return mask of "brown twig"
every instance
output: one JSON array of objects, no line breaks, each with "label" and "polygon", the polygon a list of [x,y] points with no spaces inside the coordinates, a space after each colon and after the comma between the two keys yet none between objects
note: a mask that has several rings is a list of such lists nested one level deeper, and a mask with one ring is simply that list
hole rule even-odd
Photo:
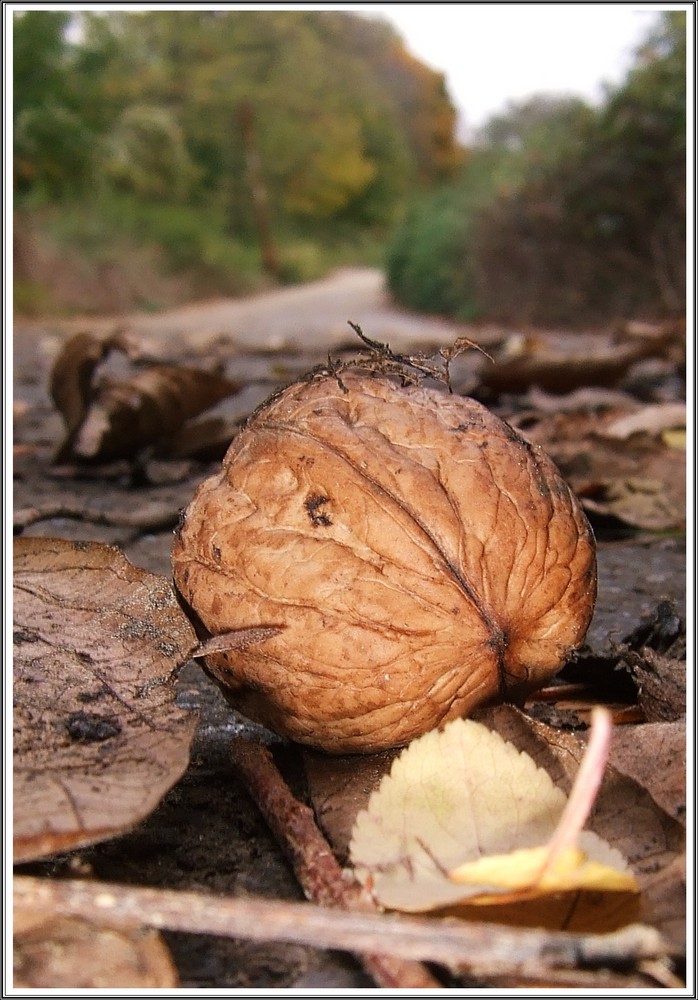
[{"label": "brown twig", "polygon": [[178,520],[179,512],[171,508],[149,507],[132,510],[97,510],[88,508],[81,504],[74,504],[64,501],[49,502],[33,507],[19,509],[14,512],[13,523],[15,534],[36,523],[57,518],[63,518],[82,521],[95,524],[137,529],[141,531],[163,531],[175,526]]},{"label": "brown twig", "polygon": [[[320,906],[367,912],[377,912],[373,902],[354,881],[346,878],[327,841],[319,829],[311,810],[294,797],[265,746],[245,739],[234,739],[232,743],[233,758],[247,788],[277,840],[287,854],[307,898]],[[441,989],[442,985],[418,962],[387,954],[377,954],[372,951],[360,954],[361,963],[381,988],[417,988]]]},{"label": "brown twig", "polygon": [[561,683],[539,689],[531,697],[531,701],[554,702],[572,700],[584,700],[598,702],[598,696],[591,684],[578,682],[580,683]]},{"label": "brown twig", "polygon": [[586,976],[611,969],[641,972],[653,978],[658,967],[666,973],[667,947],[655,929],[642,925],[632,925],[611,934],[587,935],[466,922],[450,919],[401,916],[321,907],[308,903],[241,897],[224,897],[204,893],[104,883],[86,879],[64,879],[15,876],[14,899],[17,910],[70,915],[113,925],[139,925],[184,932],[261,941],[280,941],[318,948],[370,953],[378,940],[385,955],[431,961],[480,976],[501,980],[506,977],[543,978],[564,969],[576,973],[582,986]]}]

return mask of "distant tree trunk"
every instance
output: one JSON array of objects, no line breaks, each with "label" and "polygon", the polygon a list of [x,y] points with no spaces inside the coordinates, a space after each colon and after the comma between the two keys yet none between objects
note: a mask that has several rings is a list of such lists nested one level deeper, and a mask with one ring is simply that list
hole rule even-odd
[{"label": "distant tree trunk", "polygon": [[279,276],[280,268],[278,253],[272,237],[269,213],[269,200],[262,174],[260,157],[256,141],[254,115],[251,104],[246,100],[238,105],[238,116],[245,154],[247,174],[258,233],[263,265],[266,271],[275,276]]}]

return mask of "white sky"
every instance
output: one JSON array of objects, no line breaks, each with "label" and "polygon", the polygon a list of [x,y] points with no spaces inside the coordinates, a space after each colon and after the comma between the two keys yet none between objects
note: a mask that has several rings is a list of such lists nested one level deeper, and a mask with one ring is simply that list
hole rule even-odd
[{"label": "white sky", "polygon": [[367,14],[383,16],[394,24],[411,52],[422,61],[446,74],[449,95],[461,113],[461,132],[481,126],[491,114],[503,111],[508,101],[525,98],[536,92],[573,93],[595,103],[603,97],[603,83],[620,83],[631,63],[634,51],[658,17],[659,9],[685,9],[692,5],[674,4],[635,5],[598,3],[509,4],[505,3],[417,4],[371,5],[353,7]]}]

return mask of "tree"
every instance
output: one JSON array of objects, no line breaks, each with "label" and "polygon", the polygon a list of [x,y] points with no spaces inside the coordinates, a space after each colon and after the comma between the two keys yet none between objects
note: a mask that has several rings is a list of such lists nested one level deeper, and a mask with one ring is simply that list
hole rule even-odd
[{"label": "tree", "polygon": [[105,171],[117,187],[134,193],[141,198],[182,202],[187,198],[196,178],[197,172],[188,155],[182,131],[171,114],[163,108],[144,105],[132,105],[125,110],[109,135],[105,148]]},{"label": "tree", "polygon": [[[145,142],[156,147],[167,119],[168,144],[179,129],[178,162],[194,164],[197,179],[190,196],[218,203],[233,230],[252,226],[245,180],[244,145],[236,117],[241,102],[253,108],[257,129],[260,162],[275,211],[291,218],[354,218],[361,223],[390,221],[409,188],[446,176],[458,159],[453,131],[455,116],[441,77],[410,56],[393,30],[384,22],[336,11],[217,11],[81,12],[82,37],[76,45],[66,48],[64,36],[53,30],[61,60],[69,57],[74,81],[82,94],[81,119],[104,138],[109,173],[124,185],[125,158],[134,156],[134,115],[139,118],[137,145],[142,159]],[[47,99],[40,85],[30,102],[33,108]],[[146,141],[143,109],[149,107],[150,139]],[[35,13],[45,31],[46,12]]]},{"label": "tree", "polygon": [[95,137],[80,112],[80,96],[74,84],[72,73],[72,51],[66,37],[71,15],[65,11],[29,11],[14,13],[13,50],[14,86],[13,126],[15,187],[19,195],[38,190],[50,197],[56,197],[78,188],[89,172],[93,159]]},{"label": "tree", "polygon": [[[685,308],[685,215],[686,105],[685,11],[666,11],[639,52],[626,80],[595,111],[578,101],[537,95],[489,121],[470,155],[451,200],[451,210],[433,211],[433,198],[411,215],[395,240],[389,273],[393,290],[406,301],[425,288],[432,297],[432,307],[469,315],[474,312],[502,321],[548,325],[602,323],[617,316],[640,315],[651,317],[681,314]],[[430,261],[422,242],[426,235],[435,252]],[[435,289],[434,270],[441,278]]]}]

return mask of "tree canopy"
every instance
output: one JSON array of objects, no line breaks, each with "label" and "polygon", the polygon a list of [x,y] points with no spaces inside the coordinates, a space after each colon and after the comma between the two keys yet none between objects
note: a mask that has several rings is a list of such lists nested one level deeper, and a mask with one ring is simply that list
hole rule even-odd
[{"label": "tree canopy", "polygon": [[[459,164],[460,151],[454,136],[455,114],[441,75],[413,59],[387,21],[342,11],[247,10],[165,10],[157,11],[65,12],[29,11],[15,15],[15,157],[18,194],[40,191],[49,198],[64,197],[87,183],[90,176],[147,199],[215,204],[232,230],[252,226],[248,172],[250,152],[258,159],[261,173],[275,211],[291,218],[324,219],[347,217],[365,223],[389,223],[406,193],[447,178]],[[243,106],[254,116],[254,147],[251,151],[239,118]]]}]

